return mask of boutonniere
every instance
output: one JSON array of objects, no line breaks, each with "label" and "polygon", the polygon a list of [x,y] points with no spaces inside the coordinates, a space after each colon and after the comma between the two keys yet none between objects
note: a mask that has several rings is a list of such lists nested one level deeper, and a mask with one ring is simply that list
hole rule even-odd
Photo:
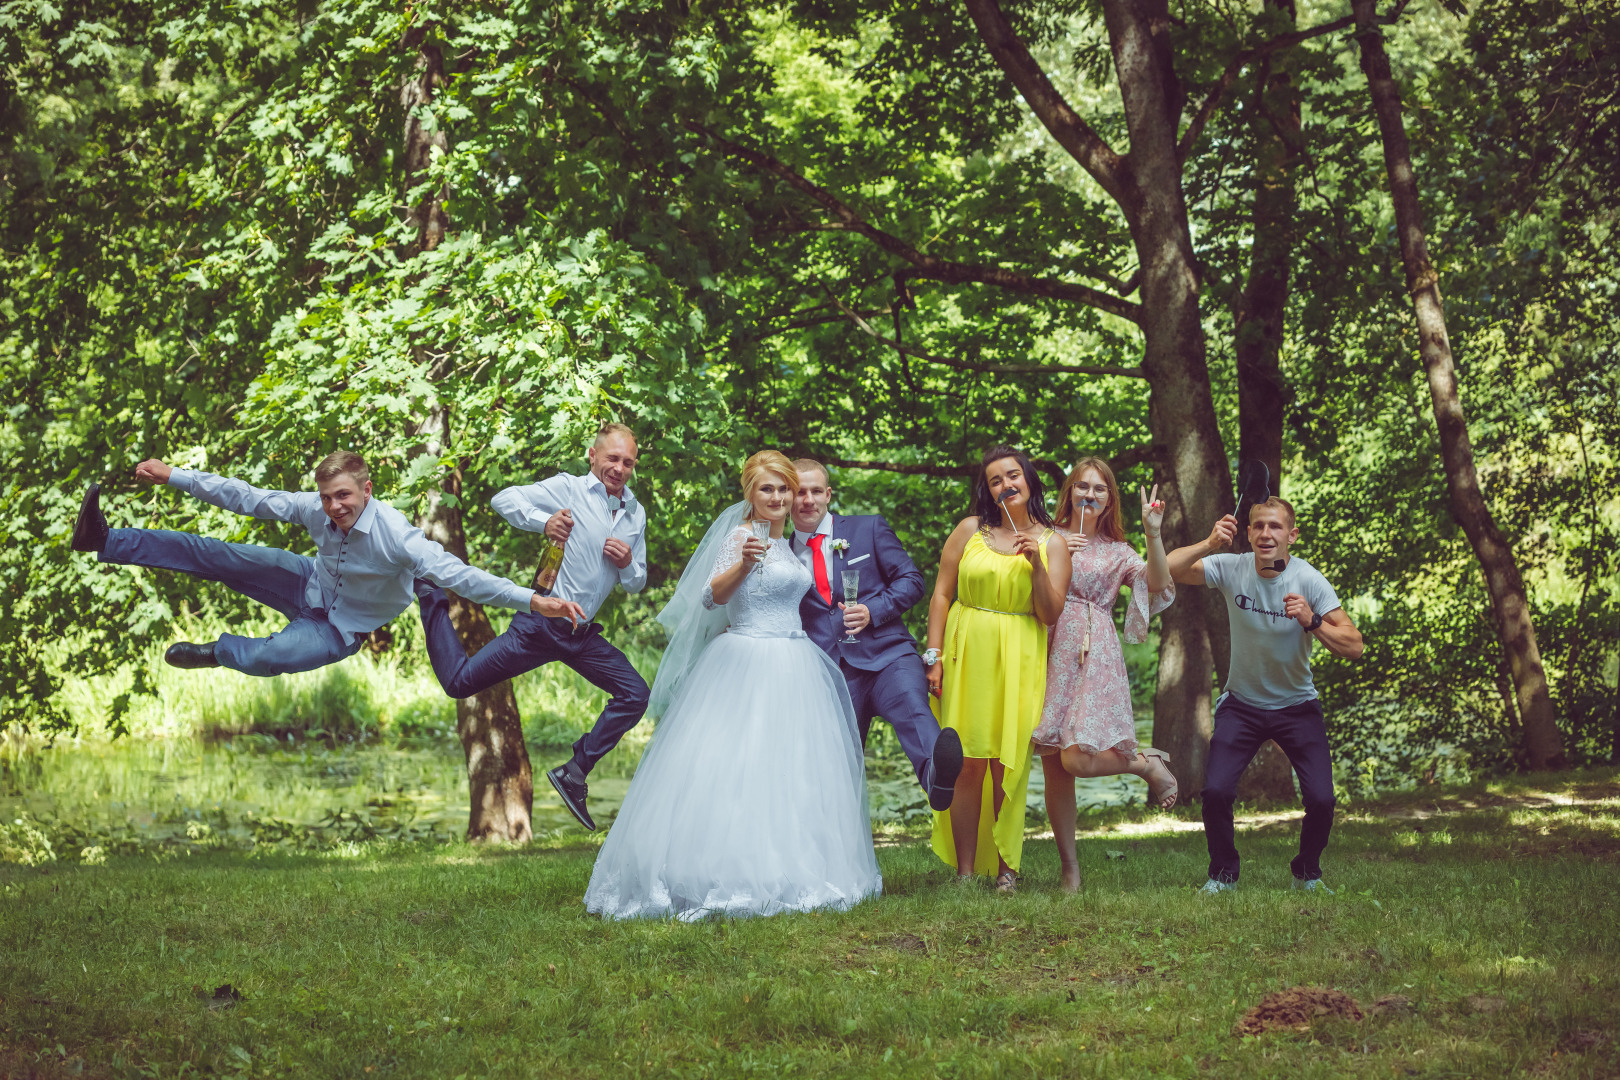
[{"label": "boutonniere", "polygon": [[848,541],[844,539],[834,539],[831,545],[831,549],[836,553],[841,553],[845,552],[849,549],[850,545]]}]

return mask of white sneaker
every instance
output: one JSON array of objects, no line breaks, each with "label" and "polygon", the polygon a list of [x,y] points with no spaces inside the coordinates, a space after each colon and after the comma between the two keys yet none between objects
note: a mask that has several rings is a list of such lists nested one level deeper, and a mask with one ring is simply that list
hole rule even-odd
[{"label": "white sneaker", "polygon": [[1328,895],[1334,895],[1334,891],[1325,885],[1321,879],[1304,880],[1296,877],[1291,879],[1291,890],[1302,890],[1311,893],[1316,893]]},{"label": "white sneaker", "polygon": [[1198,892],[1202,895],[1215,895],[1236,890],[1236,884],[1210,878]]}]

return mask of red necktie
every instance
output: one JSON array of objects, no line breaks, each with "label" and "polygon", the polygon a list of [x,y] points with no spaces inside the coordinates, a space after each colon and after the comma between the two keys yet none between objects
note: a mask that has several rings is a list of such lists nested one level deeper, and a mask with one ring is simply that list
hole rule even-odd
[{"label": "red necktie", "polygon": [[813,555],[812,561],[816,589],[826,604],[832,605],[832,598],[829,575],[821,551],[822,542],[826,539],[826,534],[818,533],[809,538],[808,543]]}]

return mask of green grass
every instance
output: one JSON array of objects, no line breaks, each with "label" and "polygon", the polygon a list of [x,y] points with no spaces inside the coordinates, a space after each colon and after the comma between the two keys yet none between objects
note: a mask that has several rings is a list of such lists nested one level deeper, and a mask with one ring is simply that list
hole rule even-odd
[{"label": "green grass", "polygon": [[[505,1076],[1373,1076],[1616,1076],[1620,1027],[1620,781],[1608,770],[1398,796],[1346,810],[1325,862],[1336,897],[1310,898],[1284,889],[1297,826],[1290,815],[1262,816],[1239,834],[1246,861],[1241,890],[1213,900],[1193,894],[1204,873],[1203,839],[1190,820],[1116,811],[1080,841],[1086,886],[1076,897],[1057,894],[1051,841],[1026,844],[1024,889],[1015,898],[960,887],[916,838],[880,848],[886,896],[845,913],[697,924],[600,922],[580,906],[595,849],[584,844],[512,849],[361,844],[317,854],[226,850],[110,859],[106,865],[0,866],[0,1075]],[[1295,985],[1337,986],[1364,1005],[1399,995],[1408,1004],[1300,1031],[1236,1038],[1233,1023],[1267,992]],[[219,1009],[206,996],[229,982],[241,1001]]]}]

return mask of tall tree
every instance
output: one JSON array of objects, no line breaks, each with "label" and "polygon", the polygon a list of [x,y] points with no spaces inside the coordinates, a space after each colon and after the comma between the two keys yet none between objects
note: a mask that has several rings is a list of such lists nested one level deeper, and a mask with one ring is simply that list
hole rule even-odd
[{"label": "tall tree", "polygon": [[1509,662],[1522,737],[1523,764],[1532,769],[1561,768],[1566,760],[1530,611],[1529,597],[1512,551],[1491,513],[1480,487],[1438,285],[1439,276],[1429,256],[1415,172],[1400,98],[1376,14],[1376,0],[1351,0],[1362,66],[1378,125],[1396,221],[1397,236],[1418,331],[1419,352],[1427,377],[1453,515],[1470,541],[1486,582],[1498,635]]}]

